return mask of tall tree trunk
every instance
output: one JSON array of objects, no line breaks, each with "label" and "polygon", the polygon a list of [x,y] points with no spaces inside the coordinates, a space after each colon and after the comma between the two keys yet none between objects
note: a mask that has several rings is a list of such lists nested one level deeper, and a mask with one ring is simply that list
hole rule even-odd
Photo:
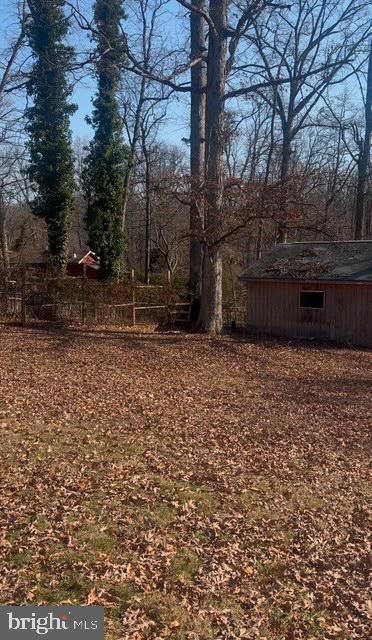
[{"label": "tall tree trunk", "polygon": [[145,96],[147,81],[144,76],[141,81],[140,93],[135,115],[133,131],[131,139],[129,155],[125,172],[124,179],[123,208],[122,212],[123,218],[123,230],[125,233],[126,225],[126,218],[129,195],[133,171],[135,166],[137,147],[140,135],[140,129],[141,119]]},{"label": "tall tree trunk", "polygon": [[151,211],[150,190],[151,186],[150,163],[150,155],[145,143],[143,146],[143,151],[145,159],[145,280],[146,284],[150,284],[151,249]]},{"label": "tall tree trunk", "polygon": [[135,158],[133,150],[130,150],[129,154],[128,161],[124,176],[124,190],[123,194],[122,217],[122,227],[124,234],[126,231],[126,224],[128,203],[133,171],[135,164]]},{"label": "tall tree trunk", "polygon": [[365,104],[365,134],[358,165],[358,177],[355,216],[355,240],[363,239],[365,232],[365,211],[366,189],[368,172],[368,168],[370,160],[371,146],[372,124],[372,40],[371,40],[367,80],[367,86]]},{"label": "tall tree trunk", "polygon": [[[264,179],[264,187],[267,187],[269,183],[271,167],[275,144],[275,122],[276,116],[277,94],[275,89],[274,94],[270,125],[270,144],[266,163]],[[258,229],[256,249],[256,260],[260,260],[262,253],[262,243],[263,239],[264,223],[261,218],[258,222]],[[262,209],[264,209],[265,193],[266,188],[262,193]]]},{"label": "tall tree trunk", "polygon": [[291,152],[291,126],[288,122],[282,125],[283,138],[282,147],[281,170],[280,174],[281,186],[281,200],[280,213],[283,218],[283,222],[279,222],[276,241],[278,243],[286,243],[288,238],[288,233],[286,227],[285,220],[287,207],[288,189],[287,181],[289,173]]},{"label": "tall tree trunk", "polygon": [[6,222],[6,209],[4,201],[1,190],[0,191],[0,247],[2,259],[2,270],[5,277],[8,278],[10,269],[9,255],[8,246],[7,227]]},{"label": "tall tree trunk", "polygon": [[261,218],[258,222],[257,238],[256,243],[255,258],[257,261],[261,258],[262,254],[262,250],[263,230],[263,222]]},{"label": "tall tree trunk", "polygon": [[219,242],[222,232],[223,201],[224,189],[224,119],[225,115],[224,104],[224,99],[226,75],[226,55],[227,51],[226,36],[228,0],[209,0],[209,14],[214,24],[214,29],[210,28],[208,48],[207,88],[206,111],[206,163],[205,240],[203,260],[203,272],[201,304],[199,322],[200,329],[209,333],[221,333],[223,321],[222,312],[222,257]]},{"label": "tall tree trunk", "polygon": [[206,244],[203,251],[202,276],[202,293],[199,324],[199,330],[212,334],[217,334],[221,333],[223,325],[222,306],[222,256],[219,246],[209,246]]},{"label": "tall tree trunk", "polygon": [[[205,120],[206,98],[205,92],[206,82],[206,65],[204,61],[194,65],[191,69],[191,132],[190,141],[191,191],[190,214],[190,289],[196,298],[200,299],[202,284],[202,250],[201,239],[204,223],[204,206],[203,197],[205,161]],[[204,19],[192,10],[190,14],[191,28],[191,61],[205,55],[206,47],[206,39]],[[206,0],[192,0],[192,5],[199,9],[206,11]]]}]

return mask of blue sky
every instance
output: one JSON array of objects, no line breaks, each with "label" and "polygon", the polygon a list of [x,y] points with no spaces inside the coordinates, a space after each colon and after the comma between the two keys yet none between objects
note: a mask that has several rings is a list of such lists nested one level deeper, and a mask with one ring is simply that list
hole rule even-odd
[{"label": "blue sky", "polygon": [[[166,121],[163,126],[160,135],[161,139],[170,144],[178,145],[182,145],[182,138],[187,137],[189,132],[189,127],[186,103],[187,98],[182,94],[179,100],[173,100],[169,109]],[[95,91],[94,80],[86,78],[76,86],[73,97],[73,101],[78,105],[78,110],[71,119],[71,126],[74,138],[78,137],[87,138],[91,136],[91,129],[84,118],[91,113],[91,101]],[[1,18],[0,31],[0,46],[1,50],[9,42],[16,28],[16,0],[0,0],[0,14]],[[170,4],[170,18],[179,11],[179,6],[175,0],[172,0]],[[85,0],[89,5],[91,0]],[[169,24],[172,24],[170,19]]]},{"label": "blue sky", "polygon": [[[189,129],[188,94],[177,94],[169,104],[167,118],[159,134],[159,139],[171,144],[184,147],[186,153],[186,148],[181,139],[189,136]],[[78,106],[78,110],[70,121],[74,139],[78,137],[85,139],[91,137],[92,131],[85,119],[91,112],[92,106],[91,101],[95,91],[94,81],[90,78],[86,78],[77,85],[72,99]],[[161,35],[167,44],[171,41],[181,45],[185,39],[185,32],[188,28],[188,23],[178,19],[182,15],[188,13],[174,0],[170,0],[167,10],[161,25]],[[10,42],[16,28],[16,0],[0,0],[0,14],[1,18],[0,29],[0,50]],[[81,34],[71,35],[72,39],[78,50],[83,50],[87,47],[86,36]],[[349,80],[343,88],[347,86],[351,95],[355,94],[355,99],[359,101],[359,89],[354,80]],[[128,20],[126,24],[131,40],[136,36],[136,22]],[[80,0],[80,4],[88,13],[93,4],[93,0]],[[128,6],[137,0],[125,0],[124,6]],[[336,87],[333,93],[337,95],[339,89]]]}]

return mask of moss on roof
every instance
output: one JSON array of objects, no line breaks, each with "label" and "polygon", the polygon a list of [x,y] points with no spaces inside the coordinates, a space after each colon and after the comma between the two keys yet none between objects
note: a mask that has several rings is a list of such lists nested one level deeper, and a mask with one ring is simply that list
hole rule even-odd
[{"label": "moss on roof", "polygon": [[284,244],[278,245],[259,261],[249,266],[243,275],[242,279],[295,280],[327,280],[359,282],[372,282],[372,241],[346,241],[344,242],[311,242]]}]

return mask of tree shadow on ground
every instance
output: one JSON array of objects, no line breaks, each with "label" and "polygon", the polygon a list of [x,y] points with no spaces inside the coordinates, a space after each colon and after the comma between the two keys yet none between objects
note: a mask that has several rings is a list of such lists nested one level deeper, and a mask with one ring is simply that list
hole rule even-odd
[{"label": "tree shadow on ground", "polygon": [[41,341],[53,339],[49,348],[56,351],[71,348],[75,346],[113,344],[119,348],[121,343],[126,348],[131,348],[140,350],[149,349],[153,346],[165,346],[184,347],[188,344],[205,341],[205,337],[198,334],[178,333],[163,331],[147,331],[140,328],[136,330],[129,328],[122,329],[93,327],[75,327],[60,323],[48,323],[29,325],[22,330],[27,334],[31,334],[38,337]]},{"label": "tree shadow on ground", "polygon": [[[306,350],[309,354],[322,352],[326,354],[331,352],[333,357],[338,355],[343,360],[347,357],[354,361],[361,358],[365,361],[365,356],[371,353],[372,349],[336,343],[311,340],[280,337],[273,337],[265,335],[257,336],[242,332],[229,332],[217,337],[196,333],[167,331],[161,328],[149,331],[147,326],[135,328],[127,327],[122,328],[91,326],[72,326],[62,322],[57,323],[45,322],[27,326],[24,330],[38,336],[42,340],[46,338],[53,338],[53,343],[50,348],[57,350],[69,349],[76,345],[105,344],[113,344],[139,350],[149,350],[172,346],[183,349],[190,345],[200,344],[209,349],[213,349],[217,354],[222,352],[228,355],[242,355],[242,346],[253,348],[245,351],[244,355],[254,361],[262,361],[265,353],[276,352],[284,354],[288,351],[302,353]],[[11,325],[7,322],[6,326],[20,326],[15,323]],[[261,352],[257,351],[254,347],[261,347]]]}]

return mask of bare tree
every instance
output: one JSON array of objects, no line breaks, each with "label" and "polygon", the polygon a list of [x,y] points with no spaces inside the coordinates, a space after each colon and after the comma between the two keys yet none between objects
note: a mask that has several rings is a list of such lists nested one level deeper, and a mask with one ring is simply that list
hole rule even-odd
[{"label": "bare tree", "polygon": [[364,129],[364,138],[360,135],[357,129],[355,129],[359,150],[358,163],[358,176],[356,200],[355,215],[355,238],[359,240],[364,237],[365,229],[365,213],[366,191],[368,172],[370,164],[372,127],[372,39],[371,39],[368,62],[367,77],[365,96],[363,100],[364,104],[364,118],[365,122]]},{"label": "bare tree", "polygon": [[202,249],[200,241],[204,224],[204,207],[203,194],[205,175],[206,99],[206,65],[205,61],[206,45],[206,33],[205,20],[202,14],[206,12],[206,0],[192,0],[192,5],[199,11],[190,11],[191,59],[199,62],[191,67],[191,97],[190,148],[190,164],[191,186],[190,213],[190,289],[198,300],[201,294],[202,278]]},{"label": "bare tree", "polygon": [[128,210],[128,225],[131,263],[140,269],[146,267],[146,262],[149,262],[148,271],[168,269],[172,274],[179,267],[184,270],[187,266],[186,251],[188,237],[188,226],[187,211],[189,204],[189,183],[185,175],[187,170],[185,166],[183,149],[159,143],[156,134],[152,141],[145,138],[147,161],[140,152],[134,172]]},{"label": "bare tree", "polygon": [[2,266],[5,273],[9,272],[9,254],[7,224],[7,217],[8,207],[15,185],[19,179],[18,167],[20,158],[24,153],[23,142],[21,134],[22,129],[21,122],[22,113],[12,97],[12,93],[18,88],[18,83],[22,72],[21,68],[24,61],[21,55],[24,49],[25,41],[25,30],[29,18],[26,8],[26,2],[20,2],[17,6],[18,19],[17,32],[10,44],[0,53],[0,252],[2,260]]},{"label": "bare tree", "polygon": [[[200,312],[198,323],[199,329],[210,333],[219,333],[222,329],[222,257],[221,248],[223,243],[231,233],[224,230],[224,197],[225,175],[224,161],[225,139],[225,102],[229,96],[226,87],[228,78],[233,71],[240,43],[250,27],[255,16],[263,11],[271,3],[260,0],[234,3],[234,12],[229,15],[229,0],[209,0],[208,9],[183,0],[178,0],[179,4],[202,17],[208,28],[207,80],[206,85],[206,133],[205,156],[205,195],[204,230],[201,239],[203,253],[202,272],[202,290]],[[234,27],[228,20],[236,15]],[[230,91],[230,96],[235,95]]]},{"label": "bare tree", "polygon": [[159,112],[154,105],[150,105],[144,114],[140,124],[140,134],[142,155],[144,162],[145,172],[145,283],[150,284],[151,258],[151,226],[152,204],[151,196],[152,186],[152,172],[155,166],[154,148],[156,145],[156,139],[159,125],[166,115],[165,111]]},{"label": "bare tree", "polygon": [[[310,0],[294,0],[289,8],[277,9],[261,19],[263,14],[256,17],[254,24],[254,35],[250,38],[257,50],[258,58],[254,65],[254,73],[272,84],[272,90],[257,89],[257,93],[274,109],[279,118],[282,134],[282,144],[280,176],[282,183],[282,220],[278,226],[278,241],[282,242],[287,240],[286,217],[286,202],[288,197],[287,182],[291,168],[290,164],[293,142],[302,128],[309,125],[309,119],[322,96],[329,87],[342,82],[355,72],[351,66],[354,62],[360,65],[360,52],[361,46],[371,29],[371,23],[365,24],[367,3],[350,0],[345,1],[325,0],[315,3]],[[341,29],[344,35],[340,38]]]},{"label": "bare tree", "polygon": [[0,105],[2,104],[6,95],[17,89],[21,77],[23,77],[23,67],[24,59],[20,64],[20,54],[24,48],[26,33],[26,27],[29,20],[29,14],[27,10],[27,0],[23,0],[17,3],[18,25],[18,34],[13,38],[13,42],[1,52],[0,61]]},{"label": "bare tree", "polygon": [[142,74],[133,73],[132,66],[123,78],[122,84],[121,99],[124,123],[129,145],[129,152],[125,175],[125,183],[123,209],[123,226],[125,222],[131,181],[139,147],[143,147],[143,132],[149,127],[150,113],[156,121],[158,117],[157,107],[161,104],[162,112],[171,92],[162,84],[150,79],[148,75],[163,74],[167,51],[163,40],[160,36],[161,23],[170,0],[137,0],[128,4],[127,10],[129,17],[135,27],[134,32],[127,41],[132,55],[141,62]]},{"label": "bare tree", "polygon": [[227,57],[227,39],[225,35],[227,27],[227,14],[228,4],[227,0],[210,0],[209,7],[209,27],[206,103],[206,149],[205,160],[206,166],[205,231],[203,249],[202,293],[199,326],[202,330],[212,333],[219,333],[222,329],[222,259],[221,250],[219,245],[221,225],[223,213],[224,177],[224,156],[225,144],[224,135],[225,107],[224,103]]}]

